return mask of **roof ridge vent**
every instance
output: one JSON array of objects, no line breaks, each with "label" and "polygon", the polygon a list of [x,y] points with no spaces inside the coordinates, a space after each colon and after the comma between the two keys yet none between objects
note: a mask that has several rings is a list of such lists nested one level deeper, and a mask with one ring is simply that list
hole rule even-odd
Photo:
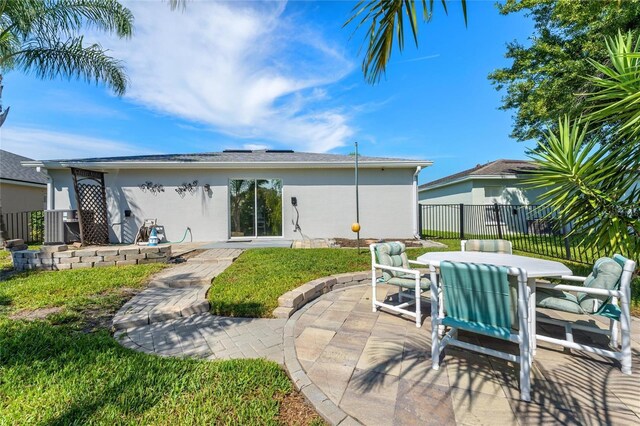
[{"label": "roof ridge vent", "polygon": [[242,149],[226,149],[222,151],[225,153],[250,153],[254,152],[252,150]]},{"label": "roof ridge vent", "polygon": [[288,149],[268,149],[264,151],[267,153],[294,153],[294,150]]}]

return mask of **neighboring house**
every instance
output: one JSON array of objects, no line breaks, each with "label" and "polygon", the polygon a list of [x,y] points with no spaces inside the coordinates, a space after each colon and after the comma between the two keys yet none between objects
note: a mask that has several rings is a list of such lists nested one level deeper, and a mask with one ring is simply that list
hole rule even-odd
[{"label": "neighboring house", "polygon": [[537,198],[543,191],[526,189],[523,182],[527,175],[534,167],[530,161],[500,159],[429,182],[419,186],[419,199],[421,204],[456,204],[483,205],[496,203],[500,204],[519,205],[536,204]]},{"label": "neighboring house", "polygon": [[21,162],[33,160],[4,150],[0,150],[0,210],[3,214],[43,210],[45,206],[47,180],[45,176],[34,169],[22,166]]},{"label": "neighboring house", "polygon": [[[428,234],[433,231],[448,232],[457,236],[461,230],[461,221],[465,220],[462,229],[469,235],[498,235],[502,232],[507,233],[536,233],[549,232],[549,224],[542,217],[542,213],[524,206],[538,204],[538,197],[544,190],[527,188],[524,181],[535,167],[530,161],[500,159],[465,170],[419,186],[419,202],[421,206],[420,220],[424,231]],[[462,212],[459,204],[465,205]]]},{"label": "neighboring house", "polygon": [[[156,219],[163,226],[167,241],[181,240],[187,226],[191,229],[194,241],[215,241],[239,239],[280,238],[284,239],[354,237],[351,227],[356,217],[356,206],[354,178],[354,157],[346,155],[301,153],[285,150],[228,150],[214,153],[163,155],[24,162],[29,167],[39,167],[50,176],[49,192],[51,200],[48,210],[78,209],[71,168],[104,172],[110,242],[131,243],[144,219]],[[409,238],[417,234],[417,177],[421,169],[431,165],[430,161],[369,157],[360,156],[359,161],[359,196],[361,236],[376,238]]]}]

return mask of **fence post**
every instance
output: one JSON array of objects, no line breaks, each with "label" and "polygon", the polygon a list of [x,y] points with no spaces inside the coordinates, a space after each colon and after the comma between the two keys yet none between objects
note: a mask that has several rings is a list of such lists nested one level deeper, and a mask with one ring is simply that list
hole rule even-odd
[{"label": "fence post", "polygon": [[494,203],[494,207],[496,220],[498,233],[498,237],[499,239],[503,239],[501,224],[500,214],[499,205],[496,203]]},{"label": "fence post", "polygon": [[460,240],[464,240],[465,239],[464,226],[464,204],[460,202],[459,207],[459,226]]},{"label": "fence post", "polygon": [[571,253],[569,240],[566,234],[566,231],[564,223],[561,228],[563,242],[564,244],[566,259],[571,260]]},{"label": "fence post", "polygon": [[423,214],[424,206],[418,203],[418,234],[422,237],[424,238],[423,219]]}]

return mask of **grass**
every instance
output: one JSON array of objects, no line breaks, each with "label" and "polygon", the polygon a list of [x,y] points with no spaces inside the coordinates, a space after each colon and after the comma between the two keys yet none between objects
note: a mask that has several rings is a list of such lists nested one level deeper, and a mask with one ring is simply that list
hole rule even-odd
[{"label": "grass", "polygon": [[[208,295],[212,312],[219,315],[243,317],[270,317],[272,312],[278,305],[278,297],[302,284],[317,278],[340,273],[369,270],[371,261],[368,249],[362,249],[360,254],[354,249],[304,249],[266,248],[245,251],[234,263],[215,279]],[[412,259],[428,251],[439,250],[459,250],[459,241],[444,241],[447,247],[439,249],[407,249],[408,256]]]},{"label": "grass", "polygon": [[119,267],[112,267],[45,272],[29,272],[12,275],[0,285],[0,305],[8,306],[13,310],[33,310],[41,308],[61,307],[70,310],[81,310],[96,304],[107,306],[116,303],[120,295],[133,289],[139,289],[143,287],[150,276],[164,268],[164,264],[147,264]]},{"label": "grass", "polygon": [[[130,296],[129,290],[142,288],[150,275],[163,268],[162,264],[143,265],[50,272],[33,272],[14,274],[0,281],[0,424],[256,424],[275,425],[291,420],[281,418],[281,407],[288,403],[293,391],[291,383],[284,371],[275,363],[263,360],[206,361],[186,359],[163,358],[133,351],[120,346],[107,330],[108,321],[96,322],[96,317],[109,317]],[[59,311],[42,318],[27,321],[24,314],[54,309]],[[312,424],[322,424],[318,416],[312,417]],[[295,404],[288,412],[296,412]]]},{"label": "grass", "polygon": [[134,352],[121,347],[106,330],[86,334],[67,326],[55,326],[42,321],[29,322],[0,319],[0,424],[232,424],[278,424],[279,405],[283,397],[292,391],[292,385],[283,370],[275,363],[262,360],[238,360],[214,362],[183,359],[162,358]]},{"label": "grass", "polygon": [[[566,249],[562,235],[545,235],[505,233],[503,238],[511,241],[514,248],[529,248],[528,254],[537,256],[537,253],[543,253],[560,257],[564,257],[566,253]],[[591,263],[600,257],[605,256],[594,247],[586,248],[578,243],[580,237],[569,237],[571,256],[586,263]],[[439,238],[448,239],[459,239],[459,232],[445,231],[423,230],[423,235],[436,241],[440,241]],[[465,233],[465,239],[497,239],[497,234],[475,234]]]},{"label": "grass", "polygon": [[[303,249],[270,248],[266,249],[254,249],[244,252],[231,266],[215,279],[208,295],[212,312],[218,315],[245,317],[270,317],[272,312],[278,305],[277,299],[281,295],[313,279],[340,273],[366,270],[370,269],[370,256],[368,250],[363,250],[359,255],[355,249]],[[428,251],[460,250],[460,240],[439,240],[446,248],[418,249],[407,249],[408,256],[411,260]],[[640,278],[636,278],[632,286],[632,312],[636,315],[640,315]],[[561,261],[576,275],[587,276],[590,272],[592,266],[569,261]],[[514,254],[533,256],[533,254],[514,250]],[[559,260],[542,256],[535,256],[552,260]]]}]

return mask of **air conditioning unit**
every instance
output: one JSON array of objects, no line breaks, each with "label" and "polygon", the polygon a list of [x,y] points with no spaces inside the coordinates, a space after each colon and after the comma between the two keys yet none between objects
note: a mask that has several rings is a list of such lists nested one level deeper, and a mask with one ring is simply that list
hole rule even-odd
[{"label": "air conditioning unit", "polygon": [[44,213],[45,225],[44,244],[65,244],[80,241],[80,235],[78,215],[77,210],[46,210]]}]

